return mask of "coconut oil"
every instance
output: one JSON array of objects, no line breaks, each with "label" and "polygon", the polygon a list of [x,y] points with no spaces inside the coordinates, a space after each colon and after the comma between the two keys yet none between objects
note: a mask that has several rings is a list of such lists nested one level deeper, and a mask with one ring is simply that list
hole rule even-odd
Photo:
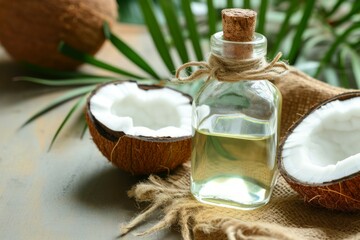
[{"label": "coconut oil", "polygon": [[[277,178],[277,169],[276,156],[282,99],[279,91],[269,80],[253,80],[239,79],[235,81],[224,81],[212,76],[204,85],[194,99],[192,124],[193,128],[193,141],[191,161],[191,192],[196,199],[205,203],[242,209],[255,209],[268,203]],[[232,58],[228,58],[230,49],[252,50],[251,54],[241,56],[242,60],[256,61],[266,56],[266,38],[262,35],[255,32],[253,41],[247,42],[233,42],[223,39],[223,32],[218,32],[211,37],[211,54],[232,61]],[[259,61],[260,66],[263,61]]]},{"label": "coconut oil", "polygon": [[[195,130],[193,141],[192,158],[192,182],[191,189],[193,194],[199,201],[207,203],[244,209],[252,209],[268,203],[269,199],[276,177],[277,169],[275,164],[275,160],[277,139],[268,122],[250,118],[243,116],[235,116],[233,115],[227,116],[214,115],[202,122],[205,127]],[[235,134],[216,132],[216,128],[227,128],[230,122],[236,122],[239,128],[247,128],[253,132],[252,134]],[[207,129],[211,122],[215,122],[217,126],[213,130]]]}]

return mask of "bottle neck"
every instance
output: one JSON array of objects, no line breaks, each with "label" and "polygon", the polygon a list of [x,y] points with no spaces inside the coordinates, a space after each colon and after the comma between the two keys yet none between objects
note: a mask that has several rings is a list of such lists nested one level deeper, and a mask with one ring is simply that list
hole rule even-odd
[{"label": "bottle neck", "polygon": [[253,41],[245,42],[240,42],[230,41],[224,40],[223,36],[223,32],[219,32],[212,35],[211,40],[211,46],[210,44],[212,54],[222,58],[237,60],[250,60],[250,61],[258,59],[262,59],[266,56],[267,48],[267,41],[266,37],[261,34],[257,33],[254,34]]}]

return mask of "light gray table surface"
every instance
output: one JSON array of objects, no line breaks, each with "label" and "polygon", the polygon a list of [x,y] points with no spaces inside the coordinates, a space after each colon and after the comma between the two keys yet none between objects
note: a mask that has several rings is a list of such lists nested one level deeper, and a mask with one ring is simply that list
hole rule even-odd
[{"label": "light gray table surface", "polygon": [[[22,128],[19,128],[30,116],[66,91],[58,88],[47,87],[21,82],[15,82],[10,79],[27,73],[15,64],[0,46],[0,239],[4,240],[21,239],[62,239],[118,239],[119,233],[119,225],[125,223],[135,216],[140,210],[134,200],[128,198],[126,192],[135,184],[144,178],[134,177],[112,166],[100,153],[92,141],[89,133],[85,133],[84,139],[80,139],[81,128],[76,127],[76,122],[71,122],[60,135],[50,152],[48,149],[51,139],[57,128],[71,107],[73,102],[61,106]],[[165,71],[145,29],[137,26],[120,25],[115,28],[122,38],[135,48],[161,71]],[[130,64],[107,43],[97,56],[125,67],[129,70],[137,71],[136,67]],[[180,239],[180,234],[173,230],[167,230],[149,236],[136,237],[131,233],[119,239]],[[154,224],[156,217],[155,217],[134,231],[141,231]],[[85,65],[84,71],[98,71]]]}]

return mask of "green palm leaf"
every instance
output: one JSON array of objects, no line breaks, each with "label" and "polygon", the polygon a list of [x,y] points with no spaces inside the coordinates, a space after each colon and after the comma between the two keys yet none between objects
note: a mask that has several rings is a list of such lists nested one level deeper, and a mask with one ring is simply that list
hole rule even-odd
[{"label": "green palm leaf", "polygon": [[297,27],[297,30],[293,39],[293,44],[291,48],[290,52],[287,58],[288,59],[290,64],[294,64],[296,59],[299,52],[300,46],[301,48],[303,34],[307,26],[315,4],[315,0],[309,0],[305,2],[305,6],[304,8],[302,17]]},{"label": "green palm leaf", "polygon": [[343,24],[347,22],[356,14],[360,12],[360,1],[356,0],[358,1],[354,1],[350,9],[351,9],[347,14],[340,19],[334,22],[333,24],[335,25],[339,25]]},{"label": "green palm leaf", "polygon": [[167,43],[166,42],[163,34],[161,30],[158,22],[155,16],[152,5],[150,0],[142,0],[138,1],[142,11],[144,18],[145,21],[148,27],[149,32],[152,38],[156,48],[164,63],[168,69],[171,73],[174,72],[175,68],[172,58],[169,52]]},{"label": "green palm leaf", "polygon": [[105,77],[101,78],[99,77],[93,78],[89,78],[59,79],[55,79],[57,80],[51,79],[47,79],[37,78],[24,76],[14,77],[15,82],[16,81],[25,81],[44,85],[51,86],[68,86],[85,85],[98,84],[110,81],[116,80],[118,78],[112,77]]},{"label": "green palm leaf", "polygon": [[321,58],[320,64],[315,74],[315,77],[318,77],[325,66],[330,62],[336,51],[338,46],[345,41],[348,36],[351,33],[359,28],[360,28],[360,22],[357,22],[352,25],[347,29],[342,34],[338,36],[331,46],[329,48],[322,59]]},{"label": "green palm leaf", "polygon": [[251,5],[250,0],[244,0],[244,7],[243,5],[244,9],[251,9]]},{"label": "green palm leaf", "polygon": [[88,125],[85,119],[85,117],[82,117],[83,125],[83,127],[80,138],[83,139],[84,136],[88,128]]},{"label": "green palm leaf", "polygon": [[346,88],[350,88],[350,82],[349,77],[346,71],[346,64],[347,52],[345,48],[343,48],[338,54],[338,59],[339,67],[338,72],[339,70],[339,78],[341,85],[342,86]]},{"label": "green palm leaf", "polygon": [[56,131],[52,139],[49,147],[48,149],[49,151],[52,147],[59,134],[65,125],[69,120],[71,117],[76,111],[78,109],[81,107],[83,107],[86,101],[86,96],[88,95],[84,95],[77,101],[76,102],[73,106],[69,111],[65,117]]},{"label": "green palm leaf", "polygon": [[260,4],[260,9],[258,17],[258,22],[257,31],[262,34],[264,35],[266,34],[265,32],[266,14],[268,7],[268,0],[262,0]]},{"label": "green palm leaf", "polygon": [[93,74],[84,73],[76,71],[67,71],[59,70],[43,67],[29,63],[25,62],[21,63],[25,68],[30,70],[32,72],[38,74],[42,76],[45,76],[53,78],[92,78],[101,77],[103,76],[91,75]]},{"label": "green palm leaf", "polygon": [[204,57],[200,43],[201,43],[201,39],[199,35],[198,31],[196,27],[197,25],[195,21],[195,18],[192,12],[191,8],[191,4],[190,0],[182,0],[181,2],[182,10],[184,14],[186,22],[186,25],[189,32],[189,36],[197,59],[198,61],[202,61]]},{"label": "green palm leaf", "polygon": [[73,48],[67,44],[63,42],[61,42],[59,46],[59,51],[65,55],[74,59],[100,68],[126,76],[131,77],[137,79],[143,79],[146,78],[129,72],[101,61],[97,59],[89,54],[84,53],[78,50]]},{"label": "green palm leaf", "polygon": [[207,0],[208,17],[209,37],[210,38],[215,32],[216,34],[216,10],[214,6],[213,0]]},{"label": "green palm leaf", "polygon": [[189,62],[189,58],[187,50],[185,44],[185,39],[182,34],[183,31],[181,29],[180,24],[178,20],[179,18],[175,10],[174,5],[172,0],[159,0],[160,5],[164,14],[170,34],[174,43],[176,49],[183,63]]},{"label": "green palm leaf", "polygon": [[156,79],[160,79],[159,75],[157,74],[143,58],[124,42],[114,34],[111,31],[108,24],[105,22],[103,26],[103,30],[106,37],[117,49],[120,52],[136,65]]},{"label": "green palm leaf", "polygon": [[329,17],[336,12],[345,1],[343,0],[337,0],[337,1],[333,6],[331,10],[327,13],[326,14],[326,15],[324,16]]},{"label": "green palm leaf", "polygon": [[95,86],[88,86],[84,87],[81,87],[74,89],[71,90],[65,93],[65,94],[54,100],[49,104],[31,116],[21,127],[23,127],[37,119],[37,118],[41,116],[64,103],[69,101],[75,98],[85,94],[95,89]]},{"label": "green palm leaf", "polygon": [[352,67],[355,78],[356,83],[358,88],[360,88],[360,55],[352,49],[350,48],[348,48],[349,54],[351,61],[350,60]]},{"label": "green palm leaf", "polygon": [[278,51],[279,51],[281,43],[283,42],[289,30],[289,26],[290,20],[293,15],[294,14],[296,9],[298,6],[298,1],[296,0],[291,0],[291,1],[287,10],[285,18],[281,25],[280,30],[277,35],[275,44],[269,49],[269,56],[272,58],[274,58]]}]

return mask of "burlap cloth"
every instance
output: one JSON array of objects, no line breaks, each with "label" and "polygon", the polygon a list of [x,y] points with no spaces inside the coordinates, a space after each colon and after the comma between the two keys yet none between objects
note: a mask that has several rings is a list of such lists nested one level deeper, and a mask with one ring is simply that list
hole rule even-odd
[{"label": "burlap cloth", "polygon": [[[264,207],[250,211],[244,211],[207,205],[200,203],[191,196],[190,189],[190,164],[186,163],[164,178],[154,175],[150,176],[146,182],[139,183],[127,193],[138,202],[148,202],[149,206],[128,224],[121,227],[121,234],[125,234],[144,221],[156,211],[161,213],[162,217],[152,228],[141,234],[149,234],[165,228],[172,227],[179,229],[184,239],[211,239],[216,240],[231,239],[360,239],[360,213],[347,213],[312,207],[304,202],[298,194],[292,190],[282,177],[279,177],[270,202]],[[329,98],[346,91],[345,89],[337,88],[311,78],[294,69],[291,73],[287,74],[284,78],[275,83],[282,93],[283,97],[283,109],[281,135],[283,137],[291,125],[309,110],[313,106]]]}]

